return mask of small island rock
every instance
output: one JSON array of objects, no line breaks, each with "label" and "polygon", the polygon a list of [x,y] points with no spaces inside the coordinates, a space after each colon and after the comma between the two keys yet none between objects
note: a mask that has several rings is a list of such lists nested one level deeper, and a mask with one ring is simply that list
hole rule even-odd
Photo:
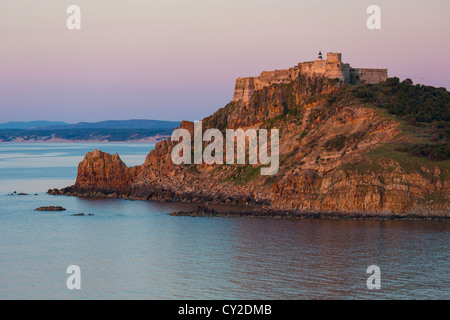
[{"label": "small island rock", "polygon": [[66,209],[60,206],[47,206],[45,207],[40,207],[35,209],[35,211],[65,211]]}]

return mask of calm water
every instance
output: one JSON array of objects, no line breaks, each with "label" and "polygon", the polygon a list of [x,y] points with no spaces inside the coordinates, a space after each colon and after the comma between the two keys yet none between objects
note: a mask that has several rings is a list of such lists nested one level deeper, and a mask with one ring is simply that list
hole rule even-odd
[{"label": "calm water", "polygon": [[[45,195],[47,188],[68,186],[74,183],[78,162],[82,160],[86,152],[97,148],[112,153],[118,152],[128,165],[135,165],[143,162],[152,145],[96,144],[0,144],[0,299],[32,298],[43,299],[181,299],[314,299],[318,298],[365,299],[450,299],[449,266],[450,223],[445,222],[320,221],[293,221],[269,219],[172,217],[165,213],[181,209],[187,205],[119,200],[96,200],[62,196],[58,197]],[[81,290],[68,290],[66,286],[66,268],[74,264],[81,267]],[[381,268],[381,290],[368,290],[366,286],[366,268],[374,264]],[[69,210],[63,212],[34,212],[35,207],[59,204]],[[33,193],[27,196],[8,196],[12,191]],[[75,217],[70,215],[79,212],[92,213],[96,216]]]}]

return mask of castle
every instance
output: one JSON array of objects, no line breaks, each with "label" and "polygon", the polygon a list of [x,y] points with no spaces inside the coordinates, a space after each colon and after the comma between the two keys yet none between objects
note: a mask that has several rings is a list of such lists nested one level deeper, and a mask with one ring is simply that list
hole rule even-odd
[{"label": "castle", "polygon": [[316,61],[302,62],[292,68],[272,71],[263,71],[259,77],[237,78],[233,97],[233,101],[243,100],[244,102],[249,100],[254,92],[272,84],[283,83],[289,83],[295,79],[301,74],[311,77],[318,76],[323,76],[330,79],[338,79],[342,82],[354,84],[363,83],[368,83],[370,84],[383,82],[388,79],[387,69],[353,68],[347,63],[342,63],[342,53],[327,53],[327,59],[324,60],[320,51]]}]

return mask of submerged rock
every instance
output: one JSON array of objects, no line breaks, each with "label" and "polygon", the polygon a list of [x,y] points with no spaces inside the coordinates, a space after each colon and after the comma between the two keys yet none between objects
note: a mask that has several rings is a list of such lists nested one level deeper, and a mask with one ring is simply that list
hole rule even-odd
[{"label": "submerged rock", "polygon": [[65,211],[66,209],[60,206],[44,206],[46,207],[40,207],[33,210],[37,211]]},{"label": "submerged rock", "polygon": [[268,208],[262,208],[249,211],[233,211],[221,212],[209,213],[198,206],[197,210],[173,212],[167,214],[174,216],[205,217],[239,218],[237,217],[250,218],[261,218],[284,219],[317,219],[340,220],[425,220],[450,221],[450,217],[443,215],[409,214],[377,213],[353,213],[331,212],[321,212],[309,211],[305,212],[293,210],[280,210]]},{"label": "submerged rock", "polygon": [[202,205],[197,207],[197,209],[190,211],[184,211],[169,213],[169,215],[178,216],[182,216],[203,217],[207,217],[218,216],[219,212],[216,210],[205,205]]}]

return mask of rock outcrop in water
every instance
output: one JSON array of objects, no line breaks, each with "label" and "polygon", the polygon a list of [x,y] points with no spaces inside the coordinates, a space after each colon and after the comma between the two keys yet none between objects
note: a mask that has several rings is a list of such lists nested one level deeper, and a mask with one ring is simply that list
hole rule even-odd
[{"label": "rock outcrop in water", "polygon": [[99,190],[103,190],[103,192],[112,192],[125,190],[136,177],[140,171],[140,167],[127,167],[117,154],[111,155],[95,149],[93,152],[88,153],[82,162],[78,165],[78,176],[75,184],[75,188],[80,189],[86,189],[86,191]]},{"label": "rock outcrop in water", "polygon": [[35,209],[35,211],[65,211],[66,209],[60,206],[47,206],[45,207],[40,207]]},{"label": "rock outcrop in water", "polygon": [[[406,123],[399,116],[389,115],[384,110],[399,97],[398,90],[409,90],[411,95],[422,94],[432,87],[418,87],[408,83],[399,84],[395,79],[383,84],[350,86],[339,81],[318,77],[306,77],[301,75],[289,84],[274,84],[255,92],[249,101],[234,101],[203,120],[203,130],[210,128],[224,129],[275,128],[280,129],[280,170],[275,176],[263,176],[259,174],[261,165],[174,165],[171,160],[171,151],[175,144],[168,139],[157,144],[147,157],[143,165],[129,168],[121,161],[118,155],[110,155],[97,150],[88,154],[80,164],[76,184],[61,190],[48,190],[52,194],[103,197],[120,197],[145,200],[226,203],[246,205],[262,205],[271,210],[356,214],[360,213],[437,215],[450,216],[449,197],[450,193],[449,166],[450,161],[445,154],[449,138],[444,135],[438,145],[426,135],[433,129],[419,129]],[[428,143],[436,160],[411,155],[401,148],[411,148],[418,143]],[[449,91],[436,89],[439,100],[448,101]],[[193,122],[183,121],[181,127],[193,132]],[[444,149],[444,158],[440,157],[441,144]]]}]

